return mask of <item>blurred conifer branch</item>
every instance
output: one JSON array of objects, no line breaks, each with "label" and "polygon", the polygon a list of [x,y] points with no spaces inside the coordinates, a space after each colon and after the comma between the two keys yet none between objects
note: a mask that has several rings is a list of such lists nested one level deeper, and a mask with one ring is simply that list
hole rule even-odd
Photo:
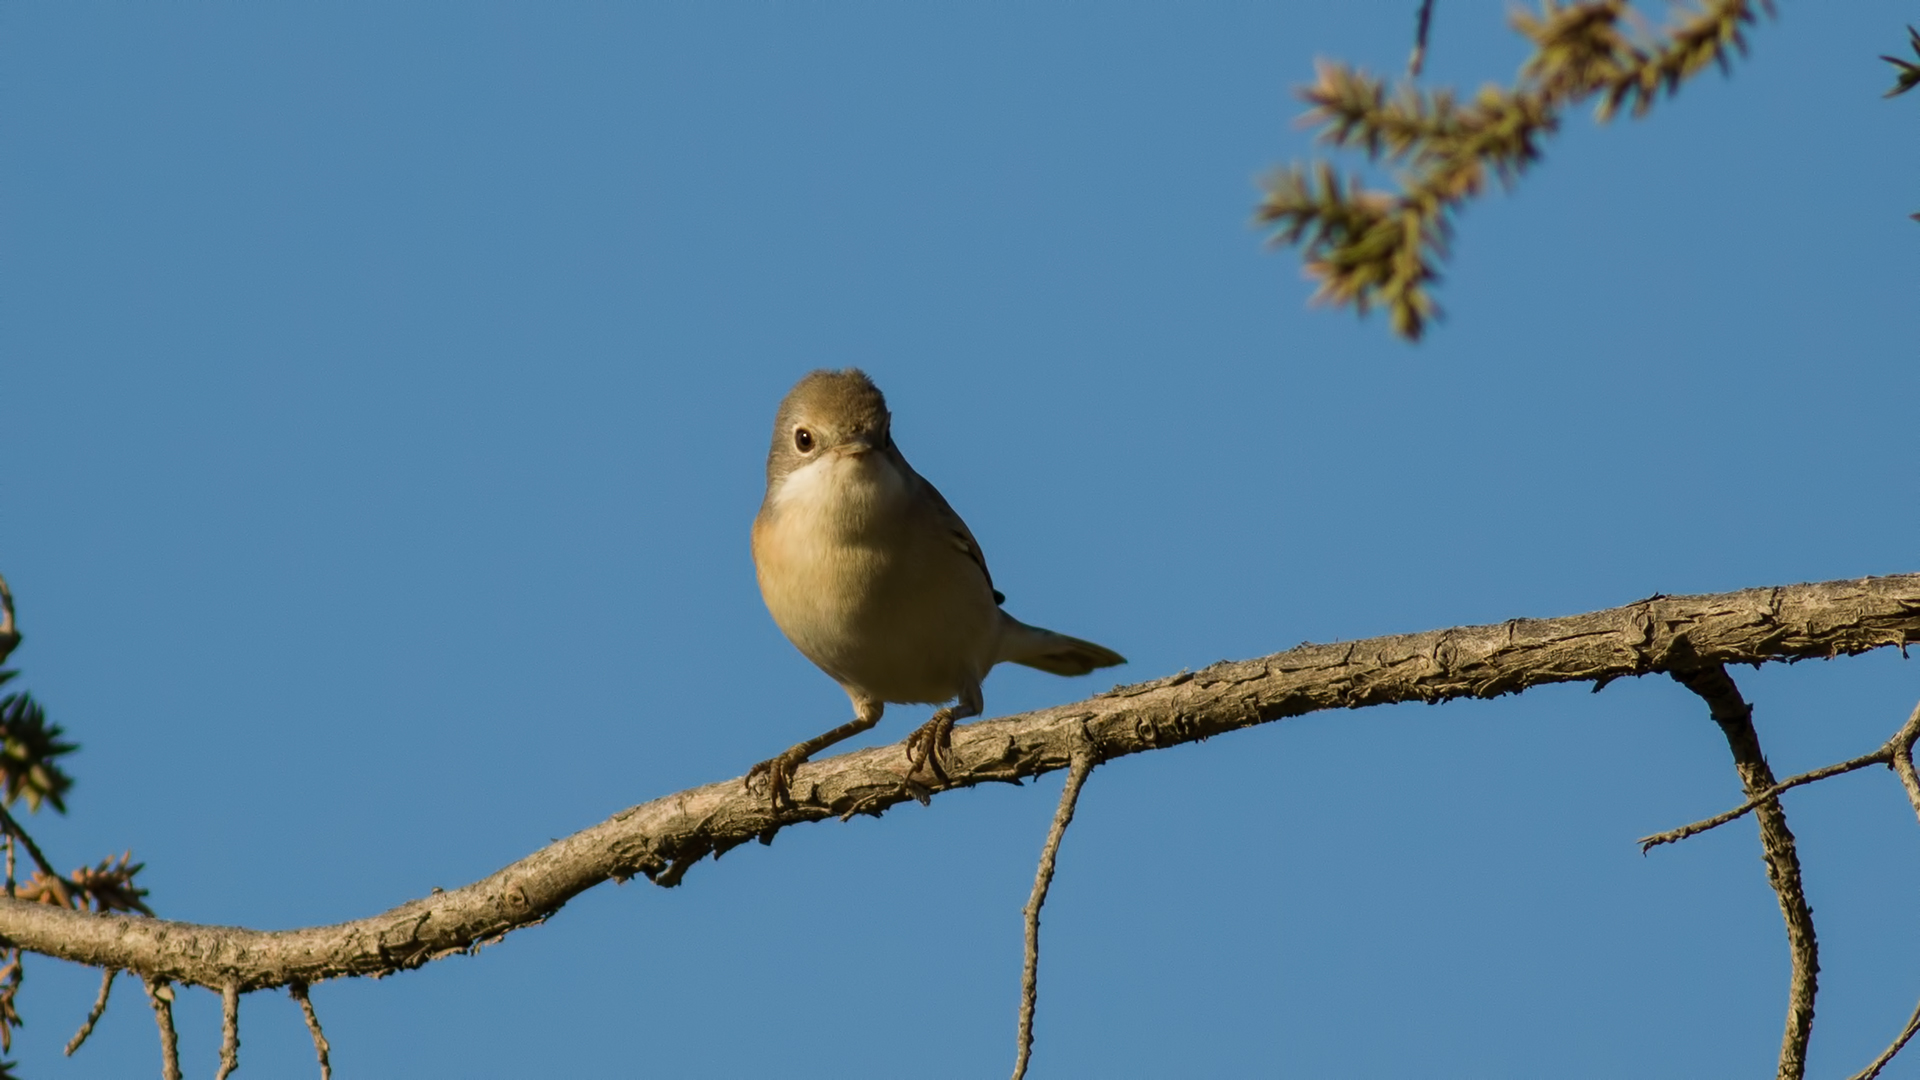
[{"label": "blurred conifer branch", "polygon": [[[1896,67],[1896,84],[1883,96],[1890,98],[1902,95],[1920,85],[1920,63],[1906,61],[1894,56],[1884,55],[1880,58]],[[1909,25],[1910,44],[1917,59],[1920,59],[1920,31]],[[1909,215],[1915,222],[1920,222],[1920,213]]]},{"label": "blurred conifer branch", "polygon": [[[0,840],[5,846],[5,896],[79,911],[154,914],[144,901],[148,891],[135,883],[143,864],[132,863],[130,851],[75,870],[71,876],[59,875],[32,837],[12,814],[12,807],[21,801],[34,813],[44,805],[64,814],[64,797],[74,782],[56,760],[79,749],[77,744],[64,741],[61,727],[48,722],[42,707],[25,692],[0,696]],[[0,1051],[10,1051],[13,1029],[23,1025],[16,1000],[24,978],[24,952],[16,946],[0,949]],[[12,594],[0,576],[0,661],[4,661],[20,643]],[[25,848],[36,869],[25,883],[15,883],[15,845]],[[0,1080],[10,1079],[13,1063],[0,1061]],[[0,669],[0,686],[18,675],[14,669]]]},{"label": "blurred conifer branch", "polygon": [[1677,8],[1673,23],[1656,34],[1629,28],[1641,20],[1627,0],[1597,0],[1568,4],[1547,0],[1539,13],[1517,12],[1513,26],[1535,46],[1513,87],[1487,86],[1467,100],[1449,89],[1421,90],[1408,79],[1390,87],[1387,80],[1338,61],[1319,62],[1316,81],[1299,93],[1310,106],[1304,121],[1323,128],[1323,141],[1402,168],[1397,192],[1373,190],[1324,161],[1288,166],[1271,176],[1256,219],[1272,228],[1275,242],[1302,245],[1308,274],[1319,282],[1315,300],[1352,306],[1363,315],[1376,306],[1386,308],[1394,333],[1417,341],[1440,311],[1431,294],[1451,236],[1453,215],[1485,190],[1490,176],[1509,186],[1540,157],[1540,141],[1557,130],[1564,109],[1597,97],[1597,117],[1604,122],[1626,107],[1637,117],[1710,65],[1726,70],[1746,48],[1745,29],[1772,8],[1771,0],[1710,0],[1698,8]]},{"label": "blurred conifer branch", "polygon": [[[1920,63],[1909,62],[1894,56],[1884,55],[1880,58],[1896,67],[1896,85],[1883,96],[1890,98],[1906,93],[1920,84]],[[1920,59],[1920,31],[1909,25],[1910,44],[1917,59]]]},{"label": "blurred conifer branch", "polygon": [[[58,725],[48,723],[41,707],[28,693],[0,696],[0,802],[9,805],[23,799],[30,810],[37,811],[43,803],[64,814],[64,796],[71,787],[72,779],[55,760],[78,749],[77,745],[62,740],[63,731]],[[0,685],[10,680],[17,672],[0,670]]]}]

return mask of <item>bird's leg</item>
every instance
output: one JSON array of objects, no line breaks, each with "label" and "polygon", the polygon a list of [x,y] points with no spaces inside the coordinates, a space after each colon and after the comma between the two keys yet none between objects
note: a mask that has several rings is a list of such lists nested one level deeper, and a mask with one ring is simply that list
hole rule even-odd
[{"label": "bird's leg", "polygon": [[976,682],[963,688],[955,704],[937,710],[929,720],[907,738],[906,747],[909,764],[909,776],[917,774],[924,765],[939,782],[947,779],[945,768],[950,759],[952,729],[956,722],[980,715],[984,707],[980,685]]},{"label": "bird's leg", "polygon": [[756,778],[766,775],[770,805],[777,810],[783,802],[791,805],[790,784],[795,769],[817,752],[872,728],[882,716],[884,703],[878,700],[854,697],[856,715],[853,720],[814,738],[795,745],[780,755],[754,765],[745,776],[745,785],[750,791]]}]

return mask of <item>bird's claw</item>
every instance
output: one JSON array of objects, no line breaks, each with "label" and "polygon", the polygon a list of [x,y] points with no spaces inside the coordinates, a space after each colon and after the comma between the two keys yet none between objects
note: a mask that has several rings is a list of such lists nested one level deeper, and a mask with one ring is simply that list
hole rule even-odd
[{"label": "bird's claw", "polygon": [[909,778],[919,774],[924,766],[937,781],[944,783],[948,778],[946,766],[951,760],[953,719],[942,711],[913,732],[906,741],[906,750],[909,763]]},{"label": "bird's claw", "polygon": [[755,780],[763,776],[766,778],[769,806],[776,811],[784,804],[789,806],[793,805],[790,793],[790,786],[794,771],[805,758],[796,758],[790,751],[754,765],[746,775],[743,782],[745,789],[753,792]]}]

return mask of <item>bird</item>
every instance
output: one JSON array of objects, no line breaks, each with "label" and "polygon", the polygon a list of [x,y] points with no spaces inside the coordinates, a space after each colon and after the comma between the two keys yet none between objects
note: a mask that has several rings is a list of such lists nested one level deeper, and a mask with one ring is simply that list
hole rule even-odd
[{"label": "bird", "polygon": [[978,541],[940,492],[909,465],[893,437],[885,396],[864,371],[848,369],[811,371],[794,385],[777,409],[766,466],[766,492],[751,531],[751,550],[762,597],[775,623],[794,646],[845,691],[854,707],[854,719],[754,766],[744,779],[749,791],[764,776],[771,805],[789,802],[793,772],[815,753],[876,726],[887,703],[942,705],[906,742],[909,778],[927,770],[943,781],[955,722],[980,715],[984,706],[982,683],[991,668],[1005,661],[1067,677],[1126,663],[1119,653],[1098,644],[1024,623],[1006,612]]}]

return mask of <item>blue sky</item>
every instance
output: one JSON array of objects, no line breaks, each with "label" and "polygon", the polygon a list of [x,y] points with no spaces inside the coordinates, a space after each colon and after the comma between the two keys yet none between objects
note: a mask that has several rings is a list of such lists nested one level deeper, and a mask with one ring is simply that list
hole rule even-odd
[{"label": "blue sky", "polygon": [[[0,9],[0,558],[28,636],[12,666],[81,744],[69,814],[32,825],[67,866],[132,847],[164,916],[272,928],[348,920],[474,878],[633,803],[724,777],[846,718],[846,698],[783,640],[760,605],[746,548],[774,404],[808,368],[859,364],[888,391],[902,448],[971,523],[1015,614],[1127,653],[1126,682],[1318,641],[1605,608],[1643,597],[1915,570],[1914,402],[1920,99],[1883,100],[1911,4],[1785,5],[1729,79],[1709,74],[1642,123],[1571,121],[1521,187],[1468,211],[1441,296],[1450,318],[1416,348],[1347,313],[1311,308],[1295,255],[1268,251],[1250,221],[1264,171],[1313,152],[1291,93],[1323,55],[1394,69],[1405,61],[1416,4],[1157,5],[11,4]],[[1088,783],[1047,911],[1035,1076],[1708,1076],[1770,1071],[1785,1001],[1786,946],[1748,822],[1642,858],[1632,840],[1738,803],[1724,742],[1691,694],[1658,677],[1501,700],[1314,716],[1105,766]],[[314,988],[343,1077],[989,1075],[1011,1067],[1023,903],[1061,778],[958,795],[875,820],[797,830],[694,870],[680,890],[605,886],[497,946],[398,977]],[[1920,834],[1892,777],[1873,770],[1789,798],[1824,947],[1814,1073],[1844,1076],[1871,1060],[1920,997]],[[1782,776],[1878,746],[1920,697],[1920,668],[1886,654],[1738,674]],[[15,1055],[30,1077],[142,1075],[157,1068],[153,1023],[130,984],[77,1059],[57,1052],[93,996],[94,974],[44,959],[31,966]],[[1498,2],[1439,5],[1428,78],[1470,86],[1508,78],[1524,53]],[[243,1001],[243,1076],[308,1075],[312,1049],[284,995]],[[987,683],[991,715],[1075,699],[1112,685],[1014,669]],[[214,1068],[218,1001],[188,990],[179,1009],[189,1075]],[[895,707],[872,739],[903,739],[923,711]]]}]

